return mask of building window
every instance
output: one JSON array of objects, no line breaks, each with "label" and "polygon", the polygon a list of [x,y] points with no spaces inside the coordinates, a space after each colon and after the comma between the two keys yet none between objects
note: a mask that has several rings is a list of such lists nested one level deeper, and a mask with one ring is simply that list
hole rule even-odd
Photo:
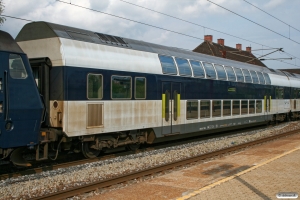
[{"label": "building window", "polygon": [[231,101],[225,100],[223,102],[223,116],[231,116]]},{"label": "building window", "polygon": [[248,101],[246,100],[242,100],[241,103],[241,114],[248,114]]},{"label": "building window", "polygon": [[240,115],[240,101],[238,100],[234,100],[232,103],[232,115]]},{"label": "building window", "polygon": [[187,101],[186,108],[186,119],[198,119],[198,101]]},{"label": "building window", "polygon": [[131,92],[132,78],[128,76],[112,76],[111,81],[111,95],[112,99],[131,99]]},{"label": "building window", "polygon": [[262,101],[260,100],[256,100],[256,113],[262,113]]},{"label": "building window", "polygon": [[253,100],[249,100],[249,114],[254,114],[255,112],[255,101]]},{"label": "building window", "polygon": [[177,73],[177,71],[173,58],[169,56],[165,56],[159,55],[159,58],[162,66],[162,70],[164,74],[172,74],[176,75]]},{"label": "building window", "polygon": [[187,60],[186,59],[176,58],[175,58],[179,71],[179,75],[182,76],[192,76],[191,69],[189,64]]},{"label": "building window", "polygon": [[101,74],[88,74],[88,87],[87,93],[88,99],[102,99],[103,97],[103,78]]},{"label": "building window", "polygon": [[21,57],[20,55],[14,54],[10,54],[9,57],[9,70],[10,76],[14,79],[26,79],[28,75],[27,73]]},{"label": "building window", "polygon": [[142,77],[136,77],[135,80],[135,99],[146,99],[146,78]]},{"label": "building window", "polygon": [[229,66],[225,66],[226,72],[227,72],[228,80],[229,81],[236,81],[236,76],[232,67]]},{"label": "building window", "polygon": [[204,101],[200,101],[200,118],[210,118],[210,101],[202,100]]},{"label": "building window", "polygon": [[237,81],[240,82],[244,82],[244,76],[240,68],[234,68],[237,78]]},{"label": "building window", "polygon": [[227,80],[227,78],[225,70],[223,67],[224,66],[218,65],[214,65],[217,72],[218,78],[220,80]]},{"label": "building window", "polygon": [[206,77],[212,79],[216,79],[216,73],[214,68],[212,64],[211,63],[207,63],[203,62],[203,65],[205,69],[206,73]]},{"label": "building window", "polygon": [[205,77],[205,73],[203,68],[200,62],[196,61],[194,61],[190,60],[190,63],[192,67],[194,75],[194,77]]}]

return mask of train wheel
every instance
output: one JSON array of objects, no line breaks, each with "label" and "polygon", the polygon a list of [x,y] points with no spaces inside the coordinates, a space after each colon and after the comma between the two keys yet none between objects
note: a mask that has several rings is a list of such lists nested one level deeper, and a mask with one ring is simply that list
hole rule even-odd
[{"label": "train wheel", "polygon": [[92,145],[92,142],[83,142],[82,145],[82,151],[83,155],[87,158],[94,158],[98,156],[99,156],[99,155],[101,151],[102,150],[97,150],[89,147]]},{"label": "train wheel", "polygon": [[132,151],[136,151],[138,148],[139,150],[140,144],[128,144],[126,147],[127,150]]}]

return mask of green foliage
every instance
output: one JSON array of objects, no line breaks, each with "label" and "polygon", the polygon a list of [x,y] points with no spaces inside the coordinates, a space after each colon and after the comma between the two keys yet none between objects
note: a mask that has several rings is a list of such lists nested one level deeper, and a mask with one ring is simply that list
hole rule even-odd
[{"label": "green foliage", "polygon": [[[0,15],[3,13],[5,5],[4,7],[4,5],[2,1],[3,0],[0,0]],[[0,26],[3,24],[6,19],[5,18],[0,16]]]}]

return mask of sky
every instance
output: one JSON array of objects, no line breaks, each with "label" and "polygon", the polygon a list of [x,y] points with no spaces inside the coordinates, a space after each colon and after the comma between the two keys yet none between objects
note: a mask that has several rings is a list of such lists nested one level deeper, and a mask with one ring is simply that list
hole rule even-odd
[{"label": "sky", "polygon": [[[238,43],[242,44],[242,49],[245,50],[249,45],[253,49],[252,53],[258,57],[276,50],[271,48],[283,48],[284,52],[277,52],[266,56],[270,59],[287,58],[294,58],[291,60],[267,60],[263,62],[270,68],[279,69],[300,68],[300,25],[299,21],[300,17],[300,1],[296,0],[187,0],[63,0],[59,1],[53,0],[2,0],[5,6],[4,15],[36,21],[45,21],[112,35],[128,38],[169,46],[192,50],[203,42],[204,35],[212,35],[215,43],[220,38],[225,39],[225,46],[235,47]],[[9,33],[15,38],[20,30],[25,24],[31,22],[6,17],[6,21],[0,28],[0,29]],[[135,4],[150,9],[148,10],[131,4]],[[135,22],[134,21],[149,24],[149,26]],[[176,19],[165,15],[172,16],[183,20]],[[152,26],[160,27],[167,30],[159,29]],[[276,19],[267,14],[273,15]],[[121,18],[133,20],[133,21],[126,20]],[[214,4],[222,6],[222,8]],[[250,3],[257,7],[248,4]],[[158,11],[159,13],[150,10]],[[109,13],[104,14],[100,12]],[[163,13],[167,15],[159,14]]]}]

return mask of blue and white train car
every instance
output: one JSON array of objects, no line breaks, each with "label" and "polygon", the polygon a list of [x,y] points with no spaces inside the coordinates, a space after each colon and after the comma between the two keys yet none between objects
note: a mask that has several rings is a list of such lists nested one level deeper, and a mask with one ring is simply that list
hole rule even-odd
[{"label": "blue and white train car", "polygon": [[[168,140],[193,134],[204,134],[233,129],[264,123],[274,120],[287,120],[293,118],[298,118],[300,110],[300,80],[298,76],[254,65],[197,53],[191,51],[134,40],[45,22],[34,22],[24,26],[16,38],[17,43],[29,57],[34,77],[40,92],[44,97],[46,104],[46,119],[42,126],[45,130],[48,142],[59,142],[63,149],[68,150],[75,144],[81,144],[80,149],[86,157],[96,157],[103,149],[126,145],[130,149],[137,148],[140,143],[151,143],[157,140]],[[75,147],[74,151],[79,151],[79,146]]]}]

